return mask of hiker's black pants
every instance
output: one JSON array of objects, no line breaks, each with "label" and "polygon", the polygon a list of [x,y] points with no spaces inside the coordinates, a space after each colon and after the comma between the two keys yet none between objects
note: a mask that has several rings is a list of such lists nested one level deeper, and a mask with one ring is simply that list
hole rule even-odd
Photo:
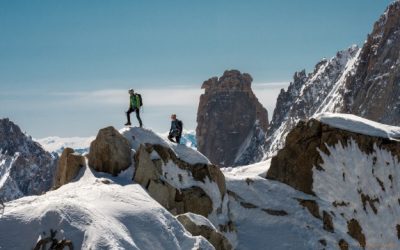
[{"label": "hiker's black pants", "polygon": [[[168,136],[168,139],[172,142],[177,142],[175,143],[180,144],[181,135],[176,133],[172,133],[170,132]],[[172,139],[175,138],[175,141]]]},{"label": "hiker's black pants", "polygon": [[130,119],[130,115],[132,112],[136,112],[136,115],[137,119],[139,122],[140,127],[142,127],[142,121],[140,117],[140,112],[138,108],[134,108],[130,107],[128,111],[126,112],[127,118],[127,120],[129,124],[131,123]]}]

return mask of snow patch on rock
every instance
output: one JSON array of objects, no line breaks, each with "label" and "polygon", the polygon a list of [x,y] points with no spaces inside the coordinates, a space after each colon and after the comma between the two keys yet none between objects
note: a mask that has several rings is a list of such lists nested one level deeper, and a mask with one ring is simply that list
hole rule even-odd
[{"label": "snow patch on rock", "polygon": [[313,116],[313,117],[321,122],[330,126],[348,131],[371,136],[386,138],[394,140],[400,141],[400,127],[387,125],[376,122],[354,115],[350,114],[328,113],[321,113]]}]

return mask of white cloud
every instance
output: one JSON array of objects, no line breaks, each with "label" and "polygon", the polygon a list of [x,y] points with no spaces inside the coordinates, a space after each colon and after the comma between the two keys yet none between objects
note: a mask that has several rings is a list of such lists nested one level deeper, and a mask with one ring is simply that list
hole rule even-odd
[{"label": "white cloud", "polygon": [[[142,96],[145,107],[155,107],[178,106],[195,107],[197,108],[200,96],[204,91],[199,88],[175,86],[172,86],[168,88],[150,88],[137,90]],[[104,90],[99,90],[83,92],[70,92],[52,93],[55,95],[68,96],[68,104],[81,106],[82,105],[109,105],[124,106],[129,104],[129,96],[127,90],[123,89],[102,89]],[[266,107],[271,118],[277,97],[281,89],[288,87],[288,82],[273,82],[271,83],[254,83],[252,86],[253,90],[261,103]]]}]

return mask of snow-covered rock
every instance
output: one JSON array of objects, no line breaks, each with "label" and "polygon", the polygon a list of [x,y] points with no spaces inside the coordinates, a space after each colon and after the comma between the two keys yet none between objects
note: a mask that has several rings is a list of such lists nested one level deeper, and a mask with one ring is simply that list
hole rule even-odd
[{"label": "snow-covered rock", "polygon": [[234,229],[232,223],[229,218],[228,199],[226,192],[225,181],[224,177],[220,170],[209,162],[207,158],[197,151],[184,145],[178,145],[162,138],[150,130],[139,128],[125,128],[120,131],[129,141],[133,150],[135,151],[135,168],[134,181],[146,188],[150,195],[173,214],[182,214],[188,212],[199,214],[208,218],[219,230],[233,238],[234,238]]},{"label": "snow-covered rock", "polygon": [[200,215],[191,213],[180,214],[176,217],[182,224],[192,235],[196,236],[200,235],[204,237],[214,246],[216,250],[228,250],[232,249],[232,245],[229,242],[225,237],[225,236],[218,232],[218,231],[210,221],[206,218]]},{"label": "snow-covered rock", "polygon": [[312,249],[338,249],[338,241],[343,238],[350,242],[352,238],[344,232],[339,232],[331,233],[324,230],[322,221],[310,214],[307,208],[302,205],[305,201],[315,201],[316,198],[296,190],[289,186],[276,181],[265,179],[265,171],[270,167],[270,160],[243,167],[229,168],[222,169],[226,179],[227,186],[230,202],[230,209],[232,217],[237,229],[237,244],[236,249],[246,250],[261,249],[283,250],[286,249],[307,250]]},{"label": "snow-covered rock", "polygon": [[[90,143],[95,140],[95,136],[85,137],[63,137],[53,136],[51,137],[47,137],[39,139],[35,139],[35,141],[39,142],[46,151],[55,153],[61,155],[65,148],[72,148],[77,153],[84,155],[89,153]],[[196,135],[194,130],[186,130],[184,129],[182,134],[181,143],[187,146],[195,149],[197,148]],[[159,133],[160,136],[167,139],[168,133]]]},{"label": "snow-covered rock", "polygon": [[306,122],[300,122],[287,136],[285,146],[271,160],[271,164],[267,174],[268,179],[280,181],[300,191],[315,196],[312,202],[302,202],[316,219],[320,219],[324,230],[333,233],[346,234],[352,238],[341,238],[341,244],[348,245],[352,248],[379,249],[386,249],[389,245],[393,250],[400,247],[399,239],[400,225],[399,221],[400,209],[398,194],[400,188],[397,184],[399,180],[400,162],[400,143],[398,139],[400,134],[400,128],[386,125],[348,114],[323,113],[318,115]]},{"label": "snow-covered rock", "polygon": [[392,140],[400,140],[400,127],[383,124],[350,114],[330,113],[319,113],[312,117],[321,122],[330,126],[348,131],[371,136],[385,138]]},{"label": "snow-covered rock", "polygon": [[41,146],[30,137],[21,132],[20,128],[8,119],[0,119],[0,199],[6,201],[12,200],[27,195],[40,194],[48,190],[52,187],[54,173],[57,161],[57,156],[52,155],[44,150]]},{"label": "snow-covered rock", "polygon": [[50,230],[57,230],[56,238],[70,240],[73,245],[74,249],[209,249],[214,249],[210,243],[201,236],[193,236],[179,223],[177,219],[150,197],[144,189],[138,184],[132,184],[130,178],[114,177],[110,175],[93,172],[90,168],[85,167],[80,179],[40,196],[29,196],[5,204],[4,214],[0,221],[0,249],[32,249],[38,240],[49,235]]}]

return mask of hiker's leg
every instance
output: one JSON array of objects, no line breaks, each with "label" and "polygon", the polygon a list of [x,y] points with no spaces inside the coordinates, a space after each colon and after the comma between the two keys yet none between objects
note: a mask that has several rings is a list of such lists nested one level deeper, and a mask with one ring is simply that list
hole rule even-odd
[{"label": "hiker's leg", "polygon": [[180,143],[181,136],[177,135],[179,136],[176,136],[176,140],[177,144],[181,144]]},{"label": "hiker's leg", "polygon": [[170,134],[169,133],[168,138],[170,141],[175,143],[175,142],[172,138],[174,137],[172,136],[174,135]]},{"label": "hiker's leg", "polygon": [[136,116],[139,122],[140,127],[142,127],[142,121],[140,117],[140,113],[139,108],[136,108],[135,112],[136,110]]},{"label": "hiker's leg", "polygon": [[130,118],[130,113],[134,112],[133,111],[130,107],[128,111],[126,111],[127,119],[127,124],[130,124],[131,123]]}]

